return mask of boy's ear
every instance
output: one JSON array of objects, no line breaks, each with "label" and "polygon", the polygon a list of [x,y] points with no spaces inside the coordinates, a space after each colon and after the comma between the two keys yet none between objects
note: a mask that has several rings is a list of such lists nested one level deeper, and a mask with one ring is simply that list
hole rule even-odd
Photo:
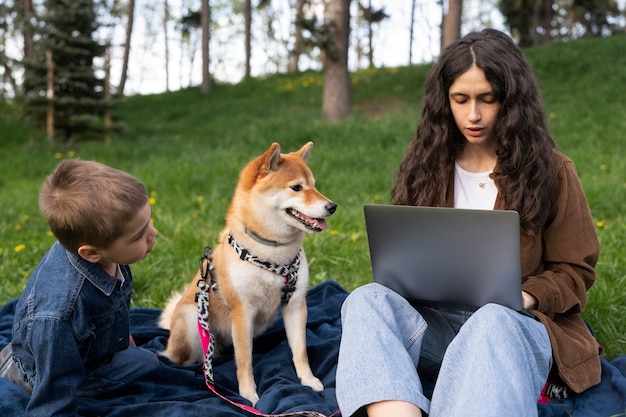
[{"label": "boy's ear", "polygon": [[100,250],[95,247],[91,245],[83,245],[78,248],[78,253],[81,257],[87,261],[92,263],[96,263],[100,261],[102,257]]}]

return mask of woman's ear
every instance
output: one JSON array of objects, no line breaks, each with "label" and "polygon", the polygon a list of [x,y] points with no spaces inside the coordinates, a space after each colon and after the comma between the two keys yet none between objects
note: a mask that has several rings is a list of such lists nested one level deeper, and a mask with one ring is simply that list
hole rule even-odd
[{"label": "woman's ear", "polygon": [[99,249],[91,245],[83,245],[78,248],[78,254],[84,259],[89,262],[94,263],[98,263],[102,258],[102,256]]}]

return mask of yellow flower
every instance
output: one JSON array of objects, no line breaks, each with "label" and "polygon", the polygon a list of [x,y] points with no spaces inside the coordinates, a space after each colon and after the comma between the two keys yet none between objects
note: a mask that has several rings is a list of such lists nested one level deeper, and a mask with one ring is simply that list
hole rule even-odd
[{"label": "yellow flower", "polygon": [[350,240],[354,243],[356,243],[358,239],[358,235],[355,233],[353,233],[350,238]]},{"label": "yellow flower", "polygon": [[24,222],[28,220],[29,220],[29,216],[28,214],[24,214],[23,216],[22,214],[22,219]]},{"label": "yellow flower", "polygon": [[196,197],[196,201],[199,203],[203,202],[204,198],[204,197],[200,195]]},{"label": "yellow flower", "polygon": [[52,237],[54,236],[53,232],[49,230],[48,232],[47,230],[47,235],[48,237]]},{"label": "yellow flower", "polygon": [[600,220],[596,222],[596,226],[599,228],[604,228],[606,224],[605,223],[603,220]]},{"label": "yellow flower", "polygon": [[149,204],[152,205],[156,204],[156,199],[154,197],[150,197],[149,200]]},{"label": "yellow flower", "polygon": [[601,164],[600,167],[600,169],[604,171],[605,169],[606,171],[607,167],[605,164]]},{"label": "yellow flower", "polygon": [[76,152],[74,151],[69,151],[68,153],[68,157],[71,158],[73,158],[76,154]]},{"label": "yellow flower", "polygon": [[15,252],[19,252],[25,249],[26,247],[26,245],[22,244],[20,244],[15,247]]},{"label": "yellow flower", "polygon": [[331,235],[335,236],[339,235],[339,231],[337,230],[332,230],[331,233]]},{"label": "yellow flower", "polygon": [[58,152],[54,154],[54,157],[57,159],[61,159],[63,156],[63,154],[59,152]]}]

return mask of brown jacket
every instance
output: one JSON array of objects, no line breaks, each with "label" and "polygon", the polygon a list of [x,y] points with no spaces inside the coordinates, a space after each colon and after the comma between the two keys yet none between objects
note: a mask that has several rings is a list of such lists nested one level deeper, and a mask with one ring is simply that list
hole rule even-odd
[{"label": "brown jacket", "polygon": [[[599,243],[591,214],[573,162],[557,150],[555,159],[558,166],[558,191],[552,220],[536,236],[530,236],[521,231],[522,289],[538,299],[538,308],[530,312],[545,325],[551,341],[554,362],[563,381],[575,392],[579,393],[600,382],[601,368],[597,342],[587,327],[580,314],[585,307],[587,291],[597,278],[594,268],[599,256]],[[453,207],[454,183],[452,175],[447,195],[447,205]],[[503,209],[503,200],[498,195],[494,208]]]}]

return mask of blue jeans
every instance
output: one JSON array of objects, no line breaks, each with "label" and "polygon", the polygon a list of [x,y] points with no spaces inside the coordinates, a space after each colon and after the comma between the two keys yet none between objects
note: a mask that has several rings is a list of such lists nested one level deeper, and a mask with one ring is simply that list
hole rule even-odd
[{"label": "blue jeans", "polygon": [[[386,400],[403,400],[414,404],[433,417],[480,416],[537,416],[537,400],[546,381],[552,364],[551,346],[546,329],[539,321],[499,305],[489,304],[472,313],[420,307],[416,309],[394,292],[378,284],[368,284],[353,291],[347,298],[342,308],[342,334],[337,371],[336,390],[338,403],[343,416],[351,416],[368,404]],[[436,379],[431,400],[425,395],[420,377],[424,379],[431,377]]]},{"label": "blue jeans", "polygon": [[142,376],[159,368],[159,359],[155,353],[144,348],[138,347],[130,347],[122,351],[116,352],[112,361],[85,378],[78,388],[77,395],[83,397],[97,396],[101,392],[115,389],[123,386]]}]

